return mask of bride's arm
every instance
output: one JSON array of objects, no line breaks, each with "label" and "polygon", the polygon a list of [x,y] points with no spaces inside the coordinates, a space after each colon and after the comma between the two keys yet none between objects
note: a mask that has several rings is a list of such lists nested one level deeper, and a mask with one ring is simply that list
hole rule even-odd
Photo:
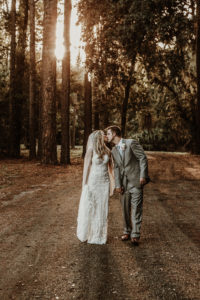
[{"label": "bride's arm", "polygon": [[110,152],[110,157],[108,165],[108,169],[110,181],[110,196],[112,196],[114,192],[115,186],[114,171],[114,164],[113,159],[111,154]]},{"label": "bride's arm", "polygon": [[86,153],[85,156],[84,161],[83,176],[82,186],[86,185],[87,183],[90,170],[90,169],[92,162],[92,156],[93,152],[92,148],[89,148]]}]

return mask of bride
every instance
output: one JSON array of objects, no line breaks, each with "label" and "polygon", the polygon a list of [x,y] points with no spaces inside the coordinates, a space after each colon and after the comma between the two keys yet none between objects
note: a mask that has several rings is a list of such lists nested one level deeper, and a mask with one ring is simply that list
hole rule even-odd
[{"label": "bride", "polygon": [[86,241],[91,244],[105,244],[107,240],[107,227],[108,205],[109,195],[113,195],[114,185],[114,178],[112,165],[111,152],[106,146],[104,140],[104,132],[100,130],[97,130],[89,135],[84,163],[83,174],[82,191],[79,206],[77,223],[77,237],[82,242]]}]

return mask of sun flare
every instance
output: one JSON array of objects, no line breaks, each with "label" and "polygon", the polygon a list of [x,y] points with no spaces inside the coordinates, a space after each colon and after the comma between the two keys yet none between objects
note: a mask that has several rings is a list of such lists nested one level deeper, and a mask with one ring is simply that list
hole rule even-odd
[{"label": "sun flare", "polygon": [[[77,11],[75,7],[73,2],[75,2],[76,1],[72,1],[72,5],[71,22],[70,28],[71,56],[71,64],[74,65],[76,64],[78,55],[80,55],[81,61],[84,62],[85,55],[83,50],[82,48],[83,44],[80,39],[81,39],[81,26],[76,25],[77,19]],[[58,61],[62,59],[64,55],[65,49],[63,42],[63,36],[64,22],[63,17],[64,19],[63,12],[64,6],[62,5],[59,7],[62,13],[58,16],[56,31],[56,45],[55,54]]]},{"label": "sun flare", "polygon": [[57,60],[62,60],[62,59],[64,55],[65,49],[63,42],[63,24],[62,20],[57,19],[59,20],[57,21],[56,34],[56,46],[55,53]]}]

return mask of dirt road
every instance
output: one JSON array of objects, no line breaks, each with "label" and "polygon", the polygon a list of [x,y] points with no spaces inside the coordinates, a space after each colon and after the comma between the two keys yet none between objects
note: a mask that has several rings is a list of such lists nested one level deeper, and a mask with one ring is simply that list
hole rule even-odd
[{"label": "dirt road", "polygon": [[73,164],[67,168],[59,166],[44,167],[37,163],[30,162],[25,159],[9,161],[5,160],[0,162],[0,178],[1,182],[0,197],[0,300],[15,299],[19,300],[44,299],[58,299],[69,300],[73,299],[96,300],[128,299],[139,300],[150,299],[183,300],[200,300],[200,157],[187,154],[177,154],[148,152],[150,175],[154,182],[145,187],[144,206],[141,242],[139,247],[134,247],[128,242],[121,242],[122,225],[121,210],[118,195],[114,195],[110,200],[109,215],[108,244],[104,245],[89,245],[78,241],[76,237],[76,222],[78,206],[81,189],[81,180],[82,168],[81,159],[73,159]]}]

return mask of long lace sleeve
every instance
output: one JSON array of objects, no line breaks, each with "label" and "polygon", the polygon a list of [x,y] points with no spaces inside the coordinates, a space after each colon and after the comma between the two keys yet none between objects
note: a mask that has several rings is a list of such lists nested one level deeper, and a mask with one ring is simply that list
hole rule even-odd
[{"label": "long lace sleeve", "polygon": [[110,182],[110,196],[112,196],[114,192],[115,186],[114,171],[114,164],[113,159],[111,154],[110,159],[108,165],[108,170]]},{"label": "long lace sleeve", "polygon": [[86,153],[85,156],[84,161],[83,176],[82,186],[86,185],[87,183],[90,170],[90,169],[92,162],[92,156],[93,152],[92,148],[88,148]]}]

